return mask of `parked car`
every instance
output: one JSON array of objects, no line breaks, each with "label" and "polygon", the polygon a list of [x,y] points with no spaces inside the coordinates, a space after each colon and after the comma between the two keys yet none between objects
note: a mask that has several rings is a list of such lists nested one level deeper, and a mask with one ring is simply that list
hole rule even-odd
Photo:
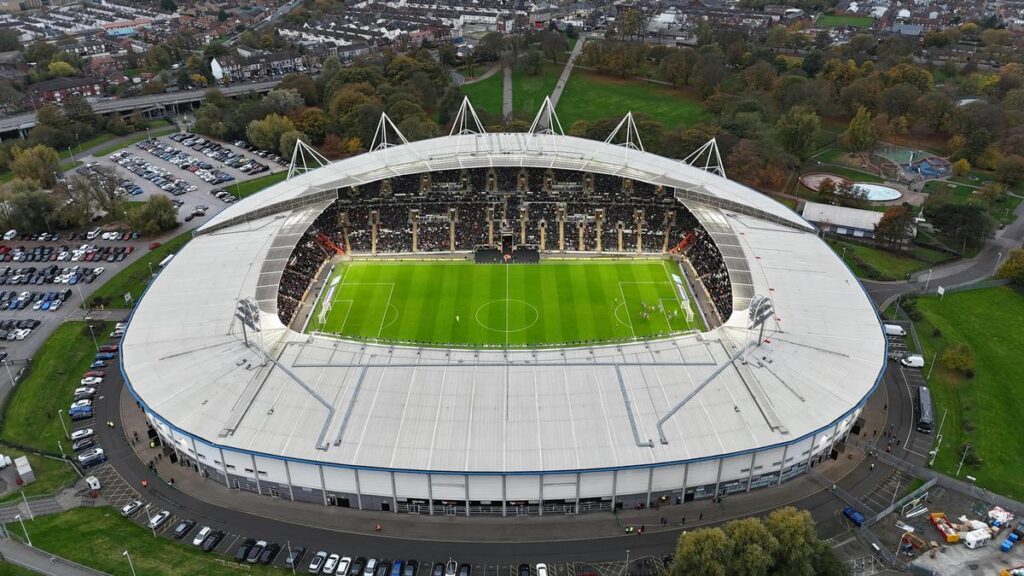
[{"label": "parked car", "polygon": [[77,441],[86,438],[92,437],[94,434],[94,430],[91,428],[84,428],[72,431],[70,438],[73,441]]},{"label": "parked car", "polygon": [[149,528],[154,530],[159,528],[165,524],[170,518],[171,514],[168,510],[163,510],[149,519],[148,526]]},{"label": "parked car", "polygon": [[208,526],[204,526],[197,533],[193,539],[192,544],[195,546],[201,546],[205,540],[210,534],[213,530]]},{"label": "parked car", "polygon": [[210,552],[217,546],[224,537],[225,533],[221,531],[213,531],[204,539],[201,545],[201,549],[205,552]]},{"label": "parked car", "polygon": [[91,467],[103,463],[106,459],[104,449],[96,447],[98,448],[93,448],[79,454],[77,458],[80,465],[84,468]]},{"label": "parked car", "polygon": [[172,533],[174,538],[180,540],[184,538],[192,529],[196,523],[190,520],[185,520],[178,523],[174,529]]},{"label": "parked car", "polygon": [[313,574],[319,574],[328,556],[327,551],[318,551],[314,557],[312,558],[308,567],[308,573]]},{"label": "parked car", "polygon": [[297,546],[295,547],[291,547],[285,561],[286,567],[293,568],[300,564],[306,552],[305,548],[301,546]]},{"label": "parked car", "polygon": [[249,563],[256,564],[268,544],[268,542],[263,540],[259,540],[251,547],[245,559]]},{"label": "parked car", "polygon": [[247,538],[240,544],[236,550],[234,558],[236,562],[244,562],[246,559],[251,548],[255,545],[256,541],[250,538]]},{"label": "parked car", "polygon": [[140,509],[141,509],[144,504],[138,500],[134,500],[125,505],[121,509],[121,515],[126,517],[130,516]]},{"label": "parked car", "polygon": [[258,560],[259,564],[267,565],[271,564],[277,556],[281,549],[280,544],[272,543],[265,547]]}]

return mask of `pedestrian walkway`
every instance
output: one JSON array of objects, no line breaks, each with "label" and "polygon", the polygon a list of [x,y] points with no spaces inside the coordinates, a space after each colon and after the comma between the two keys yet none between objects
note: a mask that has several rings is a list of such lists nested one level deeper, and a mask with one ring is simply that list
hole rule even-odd
[{"label": "pedestrian walkway", "polygon": [[463,85],[471,85],[486,80],[497,73],[498,71],[502,69],[501,65],[496,64],[487,70],[482,74],[470,80],[463,81]]},{"label": "pedestrian walkway", "polygon": [[581,37],[577,41],[573,49],[557,83],[550,97],[552,108],[556,108],[561,95],[571,75],[577,58],[581,54],[585,39]]},{"label": "pedestrian walkway", "polygon": [[506,122],[512,119],[513,104],[512,79],[512,74],[510,66],[506,65],[503,66],[503,104],[502,111],[503,117]]},{"label": "pedestrian walkway", "polygon": [[26,545],[5,534],[0,540],[0,560],[7,562],[38,573],[50,576],[102,576],[106,573],[95,570]]}]

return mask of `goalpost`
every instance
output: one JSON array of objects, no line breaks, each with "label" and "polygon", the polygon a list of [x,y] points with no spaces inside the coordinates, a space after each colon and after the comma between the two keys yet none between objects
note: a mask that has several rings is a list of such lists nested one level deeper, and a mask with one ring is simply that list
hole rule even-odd
[{"label": "goalpost", "polygon": [[341,280],[341,276],[339,275],[332,279],[331,283],[327,291],[322,300],[321,308],[318,317],[318,321],[320,328],[323,328],[333,306],[334,296],[335,291]]},{"label": "goalpost", "polygon": [[672,272],[671,277],[679,297],[688,324],[692,324],[694,317],[694,312],[693,307],[688,296],[682,278],[678,275]]}]

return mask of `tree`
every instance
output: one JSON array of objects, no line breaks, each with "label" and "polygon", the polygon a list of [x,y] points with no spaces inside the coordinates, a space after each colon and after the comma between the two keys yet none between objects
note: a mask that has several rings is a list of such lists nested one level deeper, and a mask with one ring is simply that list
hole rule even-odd
[{"label": "tree", "polygon": [[177,218],[177,210],[167,197],[162,195],[153,196],[142,205],[142,207],[128,213],[127,222],[129,226],[145,235],[156,235],[179,226]]},{"label": "tree", "polygon": [[726,73],[726,68],[724,55],[720,51],[712,50],[701,53],[695,64],[693,78],[694,84],[705,98],[715,92],[719,85],[725,77]]},{"label": "tree", "polygon": [[659,66],[659,73],[664,80],[669,82],[674,86],[687,85],[693,70],[697,54],[693,49],[687,48],[670,50],[662,60]]},{"label": "tree", "polygon": [[40,144],[26,149],[21,149],[16,147],[12,149],[12,159],[9,167],[16,177],[26,180],[32,180],[46,187],[52,186],[56,180],[55,174],[60,171],[59,155],[56,150],[45,145]]},{"label": "tree", "polygon": [[[97,126],[97,117],[90,104],[85,97],[77,94],[72,94],[62,103],[63,114],[66,119],[71,122],[75,122],[83,125],[91,131]],[[89,134],[80,134],[80,136],[86,136]]]},{"label": "tree", "polygon": [[4,29],[0,31],[0,52],[20,50],[23,48],[17,29]]},{"label": "tree", "polygon": [[780,143],[786,151],[796,156],[801,160],[806,160],[813,154],[820,127],[820,118],[811,108],[804,106],[796,106],[787,111],[779,120],[776,125],[776,130]]},{"label": "tree", "polygon": [[718,527],[685,532],[678,539],[673,563],[670,570],[671,576],[728,576],[726,563],[729,547],[729,543],[725,532]]},{"label": "tree", "polygon": [[280,138],[279,150],[282,157],[287,158],[291,158],[295,147],[298,141],[300,140],[308,144],[310,140],[308,136],[299,130],[292,130],[282,134]]},{"label": "tree", "polygon": [[975,245],[979,245],[994,234],[996,223],[987,213],[984,208],[975,204],[962,204],[926,202],[924,206],[926,216],[934,228],[944,235],[954,240],[957,244],[961,243]]},{"label": "tree", "polygon": [[312,142],[321,142],[327,134],[329,123],[328,117],[320,108],[312,107],[306,107],[292,113],[289,117],[297,129],[305,134],[310,138]]},{"label": "tree", "polygon": [[161,10],[164,10],[169,12],[173,12],[177,11],[177,4],[172,0],[160,0],[159,6]]},{"label": "tree", "polygon": [[227,20],[229,16],[227,12],[222,8],[220,8],[217,14],[217,18],[219,22],[223,22]]},{"label": "tree", "polygon": [[551,60],[553,64],[558,64],[558,58],[567,50],[567,39],[557,32],[548,30],[542,33],[540,45],[543,51]]},{"label": "tree", "polygon": [[912,113],[921,93],[918,88],[910,84],[904,83],[900,83],[889,87],[882,92],[880,100],[880,108],[892,118],[906,115]]},{"label": "tree", "polygon": [[975,359],[973,351],[968,344],[961,342],[950,343],[943,351],[942,358],[943,363],[950,369],[966,373],[974,369],[975,363]]},{"label": "tree", "polygon": [[121,179],[116,169],[100,165],[94,166],[92,171],[87,175],[77,175],[72,178],[71,186],[89,207],[94,206],[109,214],[119,214],[121,210],[121,201],[119,187]]},{"label": "tree", "polygon": [[267,93],[262,102],[266,110],[275,114],[284,115],[304,105],[304,98],[296,89],[285,89],[277,88]]},{"label": "tree", "polygon": [[966,175],[970,171],[971,167],[970,162],[966,158],[962,158],[952,163],[951,168],[951,174],[957,177]]},{"label": "tree", "polygon": [[996,279],[1007,279],[1019,286],[1024,286],[1024,249],[1015,249],[1010,252],[1008,256],[1000,266],[995,276]]},{"label": "tree", "polygon": [[443,43],[437,48],[439,62],[446,66],[453,67],[457,64],[458,58],[456,47],[449,43]]},{"label": "tree", "polygon": [[2,193],[7,209],[7,224],[21,231],[32,232],[49,231],[51,226],[51,219],[56,209],[56,204],[51,194],[38,188],[35,182],[17,179],[3,186]]},{"label": "tree", "polygon": [[291,89],[296,91],[301,95],[307,106],[311,106],[316,105],[319,100],[319,96],[315,81],[309,76],[305,74],[297,73],[286,76],[278,85],[278,89]]},{"label": "tree", "polygon": [[499,59],[504,49],[504,40],[503,35],[499,32],[489,32],[482,37],[475,48],[474,51],[478,59],[491,61]]},{"label": "tree", "polygon": [[63,61],[52,61],[47,66],[48,73],[53,76],[69,76],[73,75],[78,71],[70,64]]},{"label": "tree", "polygon": [[772,574],[816,575],[814,568],[817,537],[814,531],[814,524],[808,511],[785,507],[773,511],[764,521],[766,528],[778,541],[778,551]]},{"label": "tree", "polygon": [[281,135],[295,129],[294,124],[287,118],[278,114],[270,114],[261,120],[255,120],[249,123],[246,129],[246,136],[248,141],[258,148],[266,150],[277,150],[280,144]]},{"label": "tree", "polygon": [[756,576],[767,576],[773,564],[778,553],[778,540],[766,530],[765,525],[757,518],[752,517],[730,522],[722,527],[728,539],[729,549],[725,562],[728,574],[733,575]]},{"label": "tree", "polygon": [[801,68],[807,75],[807,76],[812,78],[818,74],[823,69],[826,59],[825,54],[820,50],[812,50],[806,54],[801,64]]},{"label": "tree", "polygon": [[913,237],[914,229],[915,215],[909,204],[905,203],[899,206],[893,206],[887,209],[875,227],[875,239],[877,243],[892,248],[905,248]]},{"label": "tree", "polygon": [[989,182],[976,191],[975,196],[990,206],[1001,202],[1006,199],[1007,186],[1000,182]]},{"label": "tree", "polygon": [[846,131],[840,135],[840,141],[847,150],[854,151],[866,151],[870,149],[875,145],[876,139],[875,131],[871,121],[871,114],[866,108],[860,107],[855,115],[851,120]]},{"label": "tree", "polygon": [[997,164],[996,171],[999,181],[1008,185],[1013,186],[1024,181],[1024,156],[1016,155],[1007,155]]}]

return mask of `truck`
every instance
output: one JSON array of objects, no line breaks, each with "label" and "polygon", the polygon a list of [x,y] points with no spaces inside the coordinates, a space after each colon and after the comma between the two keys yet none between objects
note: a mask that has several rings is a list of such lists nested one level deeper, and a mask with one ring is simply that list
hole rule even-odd
[{"label": "truck", "polygon": [[862,526],[865,520],[864,515],[851,506],[845,506],[842,511],[843,515],[855,525],[859,527]]},{"label": "truck", "polygon": [[884,331],[887,336],[902,337],[906,336],[907,333],[905,329],[901,326],[893,324],[883,324]]}]

